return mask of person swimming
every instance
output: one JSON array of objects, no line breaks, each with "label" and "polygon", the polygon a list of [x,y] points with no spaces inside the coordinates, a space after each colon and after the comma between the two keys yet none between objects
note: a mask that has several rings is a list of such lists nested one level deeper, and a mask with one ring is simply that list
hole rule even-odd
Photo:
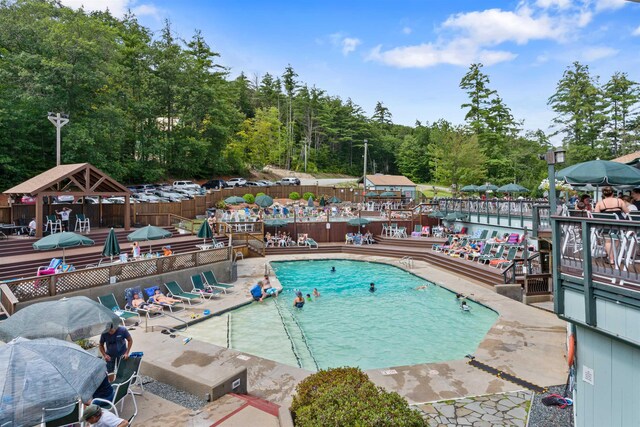
[{"label": "person swimming", "polygon": [[422,285],[415,288],[417,290],[423,290],[428,289],[428,285]]},{"label": "person swimming", "polygon": [[467,304],[465,300],[464,299],[461,303],[461,307],[460,305],[461,310],[466,311],[470,311],[470,307]]},{"label": "person swimming", "polygon": [[464,295],[461,293],[456,293],[456,300],[461,300],[459,299],[464,298]]},{"label": "person swimming", "polygon": [[370,283],[369,292],[374,293],[376,289],[375,288],[375,284],[372,282]]},{"label": "person swimming", "polygon": [[332,266],[331,270],[330,271],[331,273],[335,273],[336,271],[335,266]]},{"label": "person swimming", "polygon": [[306,300],[310,302],[312,302],[313,301],[311,296],[310,294],[306,294]]},{"label": "person swimming", "polygon": [[303,307],[305,303],[302,292],[298,291],[296,294],[296,298],[294,299],[293,306],[300,309],[303,308]]},{"label": "person swimming", "polygon": [[319,292],[317,289],[318,288],[314,288],[313,292],[313,296],[316,298],[320,297],[320,293]]}]

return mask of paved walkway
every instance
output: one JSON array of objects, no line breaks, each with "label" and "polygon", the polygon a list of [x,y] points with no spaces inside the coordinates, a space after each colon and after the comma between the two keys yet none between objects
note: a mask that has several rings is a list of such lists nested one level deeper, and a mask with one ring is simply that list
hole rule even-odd
[{"label": "paved walkway", "polygon": [[421,411],[431,427],[455,427],[459,426],[488,427],[497,425],[504,426],[526,426],[528,413],[533,395],[532,391],[519,391],[472,397],[417,405],[413,405],[414,409]]}]

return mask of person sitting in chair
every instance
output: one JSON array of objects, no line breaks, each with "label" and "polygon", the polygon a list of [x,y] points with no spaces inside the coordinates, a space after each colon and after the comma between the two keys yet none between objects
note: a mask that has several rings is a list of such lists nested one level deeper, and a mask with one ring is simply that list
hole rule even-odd
[{"label": "person sitting in chair", "polygon": [[35,218],[31,218],[33,219],[30,221],[28,226],[29,230],[29,236],[35,236],[37,227],[37,224]]},{"label": "person sitting in chair", "polygon": [[133,298],[131,303],[134,308],[157,313],[162,311],[162,307],[146,302],[138,293],[134,293]]},{"label": "person sitting in chair", "polygon": [[155,289],[153,297],[154,301],[160,304],[172,304],[182,302],[179,300],[171,297],[165,296],[159,289]]},{"label": "person sitting in chair", "polygon": [[85,408],[82,418],[84,421],[94,426],[103,427],[125,427],[129,426],[129,421],[120,418],[114,414],[106,410],[104,410],[97,405],[92,404]]},{"label": "person sitting in chair", "polygon": [[168,246],[162,246],[163,256],[169,256],[173,255],[173,250],[172,252],[171,246],[166,245]]}]

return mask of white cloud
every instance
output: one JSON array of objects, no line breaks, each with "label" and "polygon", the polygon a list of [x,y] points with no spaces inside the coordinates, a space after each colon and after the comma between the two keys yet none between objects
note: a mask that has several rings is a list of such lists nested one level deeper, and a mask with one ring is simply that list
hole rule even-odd
[{"label": "white cloud", "polygon": [[113,16],[120,17],[125,15],[129,9],[138,16],[152,16],[159,17],[159,9],[151,4],[137,4],[138,0],[61,0],[61,3],[65,6],[75,9],[82,7],[86,11],[104,11],[108,9]]},{"label": "white cloud", "polygon": [[496,9],[491,9],[478,12],[461,13],[449,18],[443,23],[443,27],[453,28],[461,31],[479,43],[492,45],[509,41],[513,41],[519,44],[524,44],[531,40],[538,39],[553,39],[560,38],[568,31],[565,27],[545,14],[534,18],[532,10],[525,6],[520,8],[513,12]]},{"label": "white cloud", "polygon": [[411,27],[405,26],[404,28],[403,26],[402,32],[403,34],[408,35],[412,33],[413,31]]},{"label": "white cloud", "polygon": [[619,50],[607,47],[591,47],[584,50],[581,55],[585,61],[594,61],[614,56],[619,52]]},{"label": "white cloud", "polygon": [[562,9],[566,9],[570,7],[571,5],[571,0],[537,0],[535,4],[539,7],[544,9],[553,8]]},{"label": "white cloud", "polygon": [[636,28],[632,33],[633,36],[640,36],[640,26]]},{"label": "white cloud", "polygon": [[378,46],[371,51],[367,59],[376,61],[399,68],[425,68],[443,64],[466,66],[474,62],[481,62],[485,65],[490,65],[514,59],[516,55],[510,52],[493,50],[480,49],[472,42],[468,40],[458,40],[442,48],[431,43],[412,46],[399,47],[382,52],[382,47]]},{"label": "white cloud", "polygon": [[595,11],[612,10],[618,9],[624,7],[628,0],[595,0]]},{"label": "white cloud", "polygon": [[339,32],[330,35],[329,38],[332,44],[340,48],[344,56],[346,56],[355,51],[358,46],[362,43],[360,39],[345,36],[343,33]]}]

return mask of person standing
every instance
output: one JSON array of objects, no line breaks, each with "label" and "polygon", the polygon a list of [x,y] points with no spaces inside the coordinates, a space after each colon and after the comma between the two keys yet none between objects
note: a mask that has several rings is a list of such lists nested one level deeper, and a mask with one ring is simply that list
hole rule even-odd
[{"label": "person standing", "polygon": [[122,326],[117,327],[112,324],[110,329],[102,334],[101,333],[99,350],[103,357],[107,363],[107,372],[114,372],[116,364],[121,358],[128,359],[131,348],[133,344],[133,340],[129,332],[126,327]]},{"label": "person standing", "polygon": [[136,259],[140,258],[141,254],[141,251],[138,242],[133,242],[132,247],[132,256],[135,260]]},{"label": "person standing", "polygon": [[69,220],[72,210],[66,207],[65,207],[60,211],[55,211],[57,215],[59,215],[61,219],[62,225],[64,231],[69,231]]}]

